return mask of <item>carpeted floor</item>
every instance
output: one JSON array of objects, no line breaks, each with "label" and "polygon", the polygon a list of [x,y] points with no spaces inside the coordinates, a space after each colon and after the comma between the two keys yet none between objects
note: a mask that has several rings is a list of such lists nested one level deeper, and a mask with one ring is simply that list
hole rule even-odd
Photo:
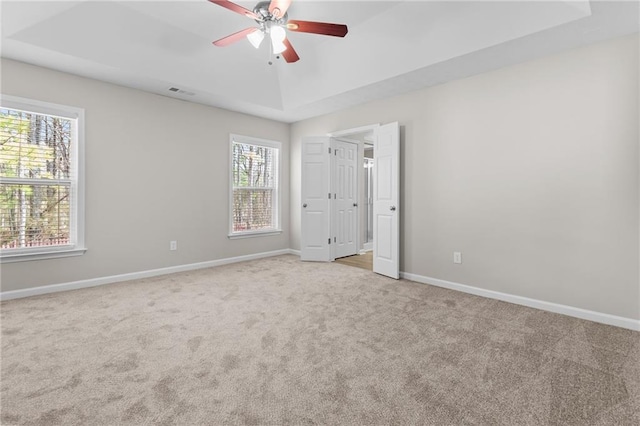
[{"label": "carpeted floor", "polygon": [[416,283],[387,279],[365,270],[336,264],[301,263],[295,256],[280,256],[256,261],[2,303],[1,416],[2,425],[232,424],[299,425],[311,424],[372,425],[395,424],[505,424],[639,425],[640,410],[640,346],[638,333]]}]

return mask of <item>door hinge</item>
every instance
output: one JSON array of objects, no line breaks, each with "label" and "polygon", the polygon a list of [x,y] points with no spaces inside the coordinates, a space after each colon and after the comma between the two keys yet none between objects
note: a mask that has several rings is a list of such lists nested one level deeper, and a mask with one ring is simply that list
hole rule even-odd
[{"label": "door hinge", "polygon": [[336,237],[334,237],[334,243],[336,243]]},{"label": "door hinge", "polygon": [[338,156],[337,155],[337,151],[334,150],[334,155]]},{"label": "door hinge", "polygon": [[328,148],[328,153],[331,154],[332,150],[331,151],[331,147]]},{"label": "door hinge", "polygon": [[328,193],[328,199],[331,199],[331,195],[332,194]]},{"label": "door hinge", "polygon": [[334,199],[337,199],[337,197],[335,193],[334,194]]},{"label": "door hinge", "polygon": [[329,236],[328,241],[329,246],[331,243],[331,239]]}]

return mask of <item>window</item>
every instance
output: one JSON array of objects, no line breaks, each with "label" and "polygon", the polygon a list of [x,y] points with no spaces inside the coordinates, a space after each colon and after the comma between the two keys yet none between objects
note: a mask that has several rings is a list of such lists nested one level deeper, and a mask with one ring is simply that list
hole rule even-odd
[{"label": "window", "polygon": [[0,256],[3,262],[78,255],[84,253],[82,195],[82,149],[83,110],[64,106],[3,95],[0,104]]},{"label": "window", "polygon": [[231,135],[231,213],[230,238],[255,235],[281,233],[279,218],[279,160],[281,144],[276,142],[236,135]]}]

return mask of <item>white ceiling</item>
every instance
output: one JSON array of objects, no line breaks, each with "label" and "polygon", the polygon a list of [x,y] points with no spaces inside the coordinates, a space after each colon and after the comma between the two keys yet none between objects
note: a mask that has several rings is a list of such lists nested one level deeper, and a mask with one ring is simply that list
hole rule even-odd
[{"label": "white ceiling", "polygon": [[[568,1],[350,1],[322,1],[294,0],[289,10],[289,18],[348,24],[349,32],[345,39],[292,32],[287,36],[302,59],[292,65],[276,59],[270,67],[268,42],[257,51],[245,40],[224,48],[212,46],[211,41],[256,24],[252,20],[204,0],[160,1],[1,1],[0,12],[2,16],[2,56],[8,58],[165,95],[287,122],[292,122],[359,104],[456,79],[583,45],[639,31],[639,1],[610,2]],[[168,87],[177,87],[194,95],[168,92]],[[240,5],[252,10],[256,2],[238,1]]]}]

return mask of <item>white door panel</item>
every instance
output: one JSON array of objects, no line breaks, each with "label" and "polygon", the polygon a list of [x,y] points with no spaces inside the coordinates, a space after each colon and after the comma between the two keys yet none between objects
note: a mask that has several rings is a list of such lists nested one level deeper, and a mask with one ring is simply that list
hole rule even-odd
[{"label": "white door panel", "polygon": [[357,243],[356,239],[357,231],[357,160],[358,144],[337,140],[334,143],[335,176],[334,195],[335,242],[334,253],[335,258],[343,257],[357,254]]},{"label": "white door panel", "polygon": [[397,279],[399,278],[399,149],[399,126],[397,122],[381,126],[377,130],[375,135],[373,192],[374,196],[373,208],[374,224],[374,251],[373,268],[374,272]]},{"label": "white door panel", "polygon": [[377,257],[386,261],[392,261],[392,252],[391,252],[393,232],[392,228],[393,220],[390,215],[378,215],[378,226],[375,232],[377,232],[378,238],[373,241],[378,241],[376,253]]},{"label": "white door panel", "polygon": [[330,247],[329,243],[330,233],[330,203],[328,198],[330,190],[330,164],[329,157],[330,137],[309,137],[303,139],[302,148],[302,182],[301,210],[302,214],[301,223],[301,260],[314,261],[330,261]]}]

